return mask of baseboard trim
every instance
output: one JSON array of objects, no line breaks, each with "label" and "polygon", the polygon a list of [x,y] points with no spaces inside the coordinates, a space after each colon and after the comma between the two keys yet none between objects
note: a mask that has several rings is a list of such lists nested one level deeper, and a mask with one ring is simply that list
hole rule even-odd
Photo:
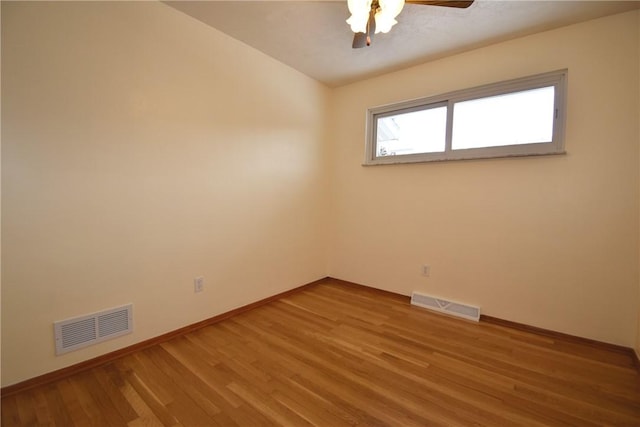
[{"label": "baseboard trim", "polygon": [[299,292],[330,280],[330,278],[326,277],[321,279],[263,299],[235,309],[189,325],[141,342],[67,367],[38,376],[0,389],[0,394],[2,398],[57,381],[78,373],[106,364],[130,354],[156,345],[235,316]]},{"label": "baseboard trim", "polygon": [[402,300],[406,302],[410,303],[410,296],[405,295],[398,293],[377,288],[361,284],[340,279],[333,278],[329,277],[328,280],[335,283],[338,283],[343,286],[349,287],[353,287],[367,292],[373,294],[377,294],[382,295],[396,299]]},{"label": "baseboard trim", "polygon": [[481,314],[480,320],[483,322],[505,327],[512,329],[528,332],[538,335],[560,340],[588,346],[605,350],[624,354],[630,356],[636,365],[636,367],[640,366],[638,363],[638,356],[632,348],[590,339],[546,329],[515,322]]},{"label": "baseboard trim", "polygon": [[[480,316],[480,322],[497,325],[516,330],[519,330],[554,339],[588,346],[622,354],[630,357],[636,368],[640,373],[640,356],[634,349],[627,347],[595,340],[528,325],[482,314]],[[392,296],[410,302],[411,297],[401,294],[339,279],[330,278],[331,281],[340,283],[341,285],[360,288],[372,293],[377,293],[383,295]]]},{"label": "baseboard trim", "polygon": [[[358,288],[374,294],[378,294],[409,302],[411,297],[405,295],[335,278],[327,277],[321,279],[232,310],[138,343],[71,366],[47,373],[0,389],[0,394],[2,398],[63,379],[77,373],[101,366],[130,354],[170,340],[251,310],[317,285],[331,281],[344,286]],[[636,367],[640,372],[640,358],[637,352],[631,348],[563,333],[481,314],[480,323],[487,323],[527,332],[547,337],[590,346],[627,355],[632,359]]]}]

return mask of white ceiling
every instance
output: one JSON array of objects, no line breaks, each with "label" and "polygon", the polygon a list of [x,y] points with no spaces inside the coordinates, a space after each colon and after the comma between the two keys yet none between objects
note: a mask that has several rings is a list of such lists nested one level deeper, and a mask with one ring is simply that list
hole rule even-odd
[{"label": "white ceiling", "polygon": [[640,1],[514,1],[476,0],[472,6],[465,9],[407,4],[397,19],[399,23],[387,34],[376,34],[371,47],[351,49],[353,35],[345,21],[349,16],[346,0],[342,1],[194,1],[166,1],[171,6],[251,46],[317,80],[334,87],[478,47],[550,29],[639,8]]}]

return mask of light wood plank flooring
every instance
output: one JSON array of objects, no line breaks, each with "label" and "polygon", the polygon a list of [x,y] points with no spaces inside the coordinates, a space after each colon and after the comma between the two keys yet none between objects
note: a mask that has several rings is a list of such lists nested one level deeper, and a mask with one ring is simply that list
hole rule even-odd
[{"label": "light wood plank flooring", "polygon": [[555,339],[482,322],[478,324],[439,315],[409,305],[408,299],[330,280],[232,318],[71,377],[2,399],[2,425],[113,426],[244,426],[277,425],[302,426],[436,426],[473,425],[502,426],[597,425],[640,426],[640,379],[630,355],[560,339]]}]

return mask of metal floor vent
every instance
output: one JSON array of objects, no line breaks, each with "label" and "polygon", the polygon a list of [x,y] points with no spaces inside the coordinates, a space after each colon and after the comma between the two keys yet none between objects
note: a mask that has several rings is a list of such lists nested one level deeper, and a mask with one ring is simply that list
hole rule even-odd
[{"label": "metal floor vent", "polygon": [[56,355],[62,354],[120,336],[127,334],[132,332],[133,325],[132,318],[132,304],[128,304],[123,306],[87,315],[56,322],[54,322],[54,330],[56,349]]},{"label": "metal floor vent", "polygon": [[454,302],[415,292],[413,292],[411,298],[411,304],[432,310],[471,320],[478,322],[480,318],[480,308],[456,302]]}]

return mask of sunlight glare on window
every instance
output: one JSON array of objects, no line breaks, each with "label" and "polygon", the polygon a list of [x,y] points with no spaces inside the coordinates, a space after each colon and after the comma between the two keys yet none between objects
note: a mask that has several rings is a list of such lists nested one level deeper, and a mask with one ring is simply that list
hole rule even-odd
[{"label": "sunlight glare on window", "polygon": [[443,152],[445,148],[446,128],[446,106],[427,109],[378,118],[377,123],[376,151],[378,156],[406,155],[410,154]]},{"label": "sunlight glare on window", "polygon": [[453,150],[514,145],[547,143],[552,142],[554,117],[554,86],[459,102],[454,105],[452,144]]}]

